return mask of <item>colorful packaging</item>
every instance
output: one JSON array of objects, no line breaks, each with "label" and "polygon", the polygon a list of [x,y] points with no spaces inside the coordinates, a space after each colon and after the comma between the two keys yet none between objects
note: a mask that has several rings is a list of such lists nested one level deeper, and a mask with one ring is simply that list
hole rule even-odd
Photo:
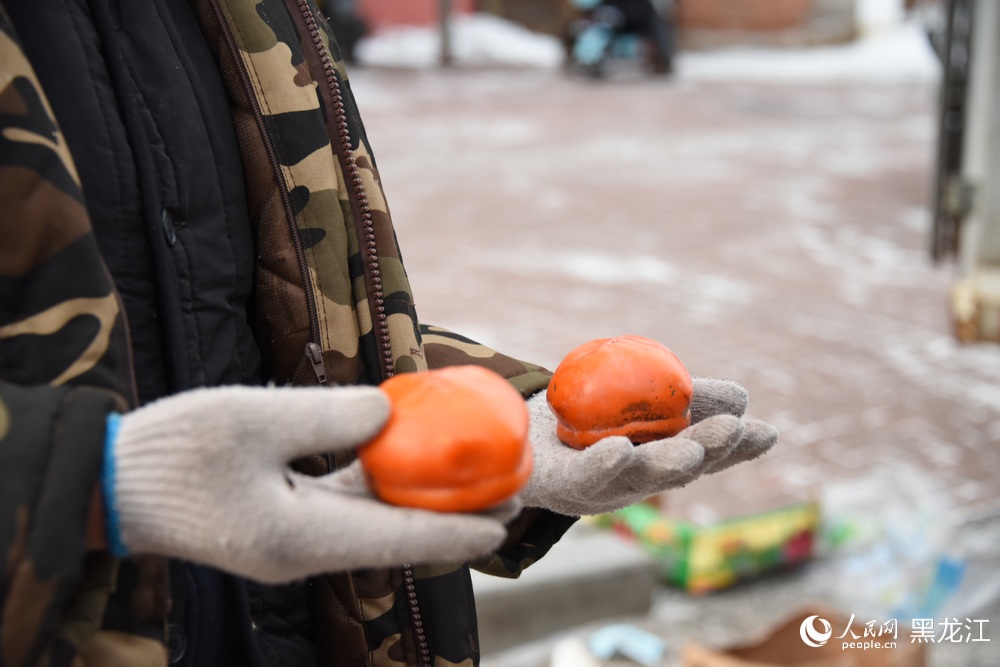
[{"label": "colorful packaging", "polygon": [[820,523],[820,511],[818,501],[805,501],[768,512],[730,519],[706,526],[666,517],[656,507],[641,503],[594,519],[598,524],[610,527],[638,541],[660,566],[664,579],[669,583],[696,595],[726,588],[740,581],[811,559]]}]

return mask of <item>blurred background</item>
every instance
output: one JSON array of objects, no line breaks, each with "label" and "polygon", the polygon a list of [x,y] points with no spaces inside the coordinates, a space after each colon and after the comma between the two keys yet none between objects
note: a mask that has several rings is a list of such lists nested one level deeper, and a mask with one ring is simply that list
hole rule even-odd
[{"label": "blurred background", "polygon": [[[485,667],[590,667],[594,665],[1000,665],[1000,283],[995,272],[1000,256],[999,4],[991,0],[680,0],[651,3],[654,19],[626,3],[553,0],[326,0],[350,65],[351,80],[379,165],[422,320],[455,330],[511,355],[554,368],[569,350],[590,339],[628,333],[657,338],[677,353],[693,375],[732,378],[751,392],[750,416],[778,426],[782,439],[767,456],[607,517],[588,517],[518,582],[476,579]],[[897,645],[842,647],[851,639]]]}]

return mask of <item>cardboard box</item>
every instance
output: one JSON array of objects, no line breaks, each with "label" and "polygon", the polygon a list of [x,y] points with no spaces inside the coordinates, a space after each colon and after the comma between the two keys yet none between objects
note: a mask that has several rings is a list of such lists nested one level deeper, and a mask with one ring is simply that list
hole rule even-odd
[{"label": "cardboard box", "polygon": [[707,525],[669,517],[655,505],[641,503],[599,518],[598,522],[638,541],[657,563],[665,582],[697,595],[726,588],[736,583],[777,569],[789,567],[811,558],[820,522],[819,504],[815,501],[802,501],[778,509],[723,520]]},{"label": "cardboard box", "polygon": [[847,627],[849,619],[836,612],[818,608],[805,609],[793,615],[760,640],[738,646],[717,650],[694,644],[684,647],[681,658],[683,667],[926,667],[926,644],[912,643],[900,633],[890,648],[883,645],[892,640],[888,637],[877,638],[883,646],[858,646],[844,649],[842,640],[832,638],[819,646],[807,645],[801,635],[802,623],[814,615],[825,620],[833,627],[838,629]]}]

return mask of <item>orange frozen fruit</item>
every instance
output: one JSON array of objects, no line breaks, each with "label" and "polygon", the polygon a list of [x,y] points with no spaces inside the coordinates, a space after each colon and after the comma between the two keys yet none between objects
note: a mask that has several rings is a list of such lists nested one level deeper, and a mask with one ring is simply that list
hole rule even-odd
[{"label": "orange frozen fruit", "polygon": [[395,505],[447,512],[476,512],[505,501],[519,492],[529,478],[532,468],[532,452],[528,437],[529,419],[526,405],[520,393],[499,374],[479,366],[454,366],[423,372],[398,374],[379,385],[391,400],[391,415],[384,429],[358,452],[369,488],[380,500]]},{"label": "orange frozen fruit", "polygon": [[547,401],[557,420],[557,435],[561,442],[573,448],[583,449],[606,437],[617,435],[628,437],[633,443],[638,444],[676,435],[690,424],[690,404],[693,390],[690,374],[675,354],[656,340],[634,335],[621,336],[592,340],[572,350],[557,367],[547,389]]}]

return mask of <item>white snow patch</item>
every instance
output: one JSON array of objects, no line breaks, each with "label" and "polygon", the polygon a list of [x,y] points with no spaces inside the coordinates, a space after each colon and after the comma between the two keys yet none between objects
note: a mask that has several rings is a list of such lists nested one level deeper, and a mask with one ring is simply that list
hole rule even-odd
[{"label": "white snow patch", "polygon": [[683,78],[694,80],[734,80],[776,83],[844,82],[851,83],[891,83],[934,82],[939,78],[941,66],[930,45],[922,25],[916,22],[908,22],[880,30],[846,45],[797,49],[738,48],[708,52],[680,53],[678,71]]},{"label": "white snow patch", "polygon": [[[557,67],[562,63],[564,51],[557,37],[534,33],[517,24],[486,13],[477,13],[453,17],[450,25],[452,40],[452,53],[454,62],[465,65],[481,65],[498,64],[548,68]],[[400,27],[385,30],[358,43],[357,57],[362,64],[372,65],[410,67],[431,67],[439,65],[441,50],[440,31],[436,27]]]},{"label": "white snow patch", "polygon": [[[869,0],[860,17],[864,37],[846,45],[805,48],[739,48],[700,52],[681,52],[678,56],[678,78],[696,80],[734,79],[777,83],[830,82],[934,82],[940,74],[940,65],[929,44],[923,24],[914,20],[902,22],[891,10],[875,5],[886,4]],[[553,69],[560,67],[564,58],[564,49],[558,37],[533,32],[515,23],[484,12],[453,17],[451,25],[453,59],[458,65],[505,65]],[[367,65],[414,68],[431,68],[439,65],[441,42],[437,26],[386,29],[359,42],[357,55],[360,62]]]}]

